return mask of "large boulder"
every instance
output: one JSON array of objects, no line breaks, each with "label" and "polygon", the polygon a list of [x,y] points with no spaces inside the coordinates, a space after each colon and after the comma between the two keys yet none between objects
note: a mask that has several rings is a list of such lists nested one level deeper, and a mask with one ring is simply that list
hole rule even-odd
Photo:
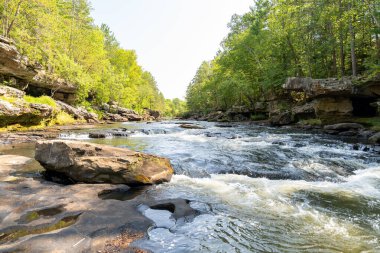
[{"label": "large boulder", "polygon": [[8,86],[2,85],[0,85],[0,96],[9,97],[20,98],[20,99],[24,97],[25,93],[25,92],[22,91]]},{"label": "large boulder", "polygon": [[91,113],[86,110],[86,109],[82,107],[76,108],[61,101],[56,101],[56,103],[59,107],[62,110],[71,115],[77,120],[85,120],[89,123],[99,123],[99,121],[98,117],[95,113]]},{"label": "large boulder", "polygon": [[36,148],[35,159],[48,171],[59,173],[67,177],[76,182],[91,183],[105,183],[135,185],[156,184],[170,181],[174,171],[168,159],[156,156],[135,152],[127,149],[111,147],[105,145],[93,144],[75,141],[66,141],[57,140],[53,141],[41,141],[36,144]]},{"label": "large boulder", "polygon": [[53,108],[47,105],[40,104],[26,103],[21,100],[16,101],[13,103],[0,99],[0,127],[4,127],[10,125],[18,124],[26,126],[37,125],[43,120],[51,117],[53,112]]}]

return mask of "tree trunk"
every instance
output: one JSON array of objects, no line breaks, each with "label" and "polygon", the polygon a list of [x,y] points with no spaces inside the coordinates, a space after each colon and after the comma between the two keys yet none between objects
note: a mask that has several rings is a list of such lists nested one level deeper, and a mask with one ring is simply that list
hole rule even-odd
[{"label": "tree trunk", "polygon": [[11,22],[7,28],[5,37],[9,37],[11,31],[13,27],[18,15],[19,15],[21,5],[24,0],[20,0],[17,5],[17,7],[13,18]]},{"label": "tree trunk", "polygon": [[353,76],[357,76],[357,62],[355,50],[355,34],[354,29],[352,23],[352,21],[351,20],[349,25],[350,35],[350,42],[351,54],[352,70],[352,74]]}]

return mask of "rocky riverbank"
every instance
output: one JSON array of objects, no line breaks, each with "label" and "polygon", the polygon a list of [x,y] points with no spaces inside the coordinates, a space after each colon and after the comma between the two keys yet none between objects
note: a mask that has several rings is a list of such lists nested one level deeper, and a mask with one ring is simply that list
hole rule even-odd
[{"label": "rocky riverbank", "polygon": [[[2,202],[0,209],[0,252],[51,252],[59,250],[74,252],[150,252],[134,247],[132,242],[145,238],[148,229],[155,226],[154,218],[163,212],[171,214],[170,220],[177,222],[189,221],[200,213],[190,207],[190,201],[179,199],[166,199],[156,200],[143,194],[151,188],[132,188],[125,185],[147,185],[169,181],[173,172],[170,162],[166,159],[134,152],[127,149],[121,149],[100,145],[87,144],[82,142],[62,141],[43,141],[36,145],[35,161],[33,157],[33,144],[27,144],[29,157],[9,154],[11,150],[19,149],[17,145],[8,150],[5,146],[1,146],[5,153],[0,156],[0,191]],[[123,194],[122,202],[116,197]],[[27,146],[19,146],[23,149]]]},{"label": "rocky riverbank", "polygon": [[260,101],[256,102],[250,107],[236,106],[227,111],[218,111],[207,114],[193,114],[186,118],[204,121],[230,122],[239,121],[258,121],[262,124],[274,126],[287,126],[291,125],[298,128],[323,130],[323,132],[336,135],[349,136],[366,139],[372,143],[379,143],[380,119],[380,77],[376,77],[369,80],[354,79],[344,78],[339,80],[333,79],[289,78],[281,89],[274,93],[269,94]]}]

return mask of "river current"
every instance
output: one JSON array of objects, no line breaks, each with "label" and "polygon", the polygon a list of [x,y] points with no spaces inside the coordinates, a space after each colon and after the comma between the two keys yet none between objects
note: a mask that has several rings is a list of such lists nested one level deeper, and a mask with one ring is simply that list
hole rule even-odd
[{"label": "river current", "polygon": [[169,219],[161,222],[159,216],[155,227],[150,230],[148,239],[137,242],[137,246],[157,252],[330,252],[380,252],[380,154],[356,147],[348,142],[326,135],[246,124],[220,125],[216,123],[196,122],[206,129],[181,129],[178,121],[149,123],[123,123],[113,130],[105,129],[100,131],[115,131],[126,134],[119,137],[109,137],[105,139],[88,139],[88,132],[77,132],[62,134],[62,139],[77,139],[128,148],[169,158],[176,172],[171,182],[150,188],[143,193],[158,199],[171,198],[181,198],[189,200],[192,207],[199,211],[199,215],[190,221],[177,223]]}]

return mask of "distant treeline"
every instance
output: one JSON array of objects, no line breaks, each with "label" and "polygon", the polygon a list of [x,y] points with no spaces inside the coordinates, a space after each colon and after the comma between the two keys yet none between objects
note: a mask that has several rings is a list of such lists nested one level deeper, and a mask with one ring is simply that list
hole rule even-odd
[{"label": "distant treeline", "polygon": [[187,100],[189,109],[194,112],[203,112],[228,109],[235,105],[252,107],[254,103],[276,90],[285,81],[286,77],[297,76],[317,78],[356,76],[372,77],[380,74],[380,5],[378,0],[257,0],[249,12],[241,16],[234,15],[229,26],[230,32],[222,43],[222,49],[212,61],[202,63],[187,90]]},{"label": "distant treeline", "polygon": [[26,55],[32,62],[40,64],[53,76],[61,77],[77,85],[79,89],[77,96],[78,102],[85,105],[106,103],[104,102],[115,101],[123,106],[140,111],[144,108],[148,108],[165,111],[165,100],[163,94],[159,91],[154,77],[137,63],[137,56],[134,50],[126,50],[122,48],[107,25],[96,26],[90,15],[91,4],[86,0],[0,0],[1,26],[3,35],[14,39],[22,54]]}]

